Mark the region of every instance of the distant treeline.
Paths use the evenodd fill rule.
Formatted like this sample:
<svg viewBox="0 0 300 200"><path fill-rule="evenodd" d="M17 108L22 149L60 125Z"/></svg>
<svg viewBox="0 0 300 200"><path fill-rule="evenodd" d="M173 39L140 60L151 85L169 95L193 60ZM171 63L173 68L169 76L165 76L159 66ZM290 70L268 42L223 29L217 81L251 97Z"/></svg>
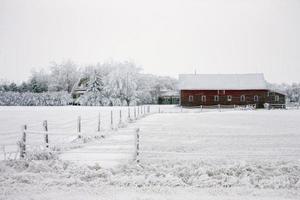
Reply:
<svg viewBox="0 0 300 200"><path fill-rule="evenodd" d="M66 99L71 99L71 93L74 86L80 84L80 80L85 80L86 93L75 100L75 103L82 105L126 105L141 104L156 103L160 92L164 90L176 90L177 86L177 80L169 77L165 77L142 73L142 69L131 62L113 62L99 63L82 67L71 61L59 63L53 62L47 69L36 70L32 71L29 80L18 85L12 82L0 81L0 88L1 96L6 96L7 98L0 99L0 105L49 105L40 102L47 102L47 99L52 99L52 93L54 99L62 98L62 105L66 104ZM56 96L57 92L63 92L70 97L60 96ZM38 103L32 103L33 99L37 99ZM14 103L10 102L6 99L11 99ZM50 102L60 102L58 101L50 100ZM40 93L40 98L38 98L38 93ZM60 103L52 103L56 105ZM30 103L23 103L25 102L32 102Z"/></svg>

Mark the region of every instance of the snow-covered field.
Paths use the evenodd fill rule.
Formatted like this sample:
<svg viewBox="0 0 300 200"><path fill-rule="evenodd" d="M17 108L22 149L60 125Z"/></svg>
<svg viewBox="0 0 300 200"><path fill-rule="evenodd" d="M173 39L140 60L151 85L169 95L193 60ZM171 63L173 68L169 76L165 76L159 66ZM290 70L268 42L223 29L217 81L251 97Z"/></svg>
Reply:
<svg viewBox="0 0 300 200"><path fill-rule="evenodd" d="M23 126L26 125L28 133L26 138L28 146L36 148L45 144L43 130L44 132L43 121L47 119L49 135L49 141L50 145L63 145L78 137L78 117L81 116L81 134L84 136L102 134L97 132L98 128L98 118L100 113L100 129L104 132L112 128L117 129L120 123L120 111L122 111L121 116L122 117L121 124L126 124L128 120L128 112L130 112L130 118L134 119L134 108L136 111L136 117L140 117L144 111L147 112L147 106L133 107L78 107L74 106L56 107L16 107L13 106L9 107L0 107L0 159L3 158L3 153L2 149L3 145L9 157L9 152L17 152L17 142L21 140ZM158 106L150 106L150 112L158 112ZM111 124L111 111L113 114L113 128ZM15 157L14 153L10 157Z"/></svg>
<svg viewBox="0 0 300 200"><path fill-rule="evenodd" d="M46 160L0 161L0 199L184 199L299 199L300 191L300 110L294 110L239 110L197 110L184 109L182 113L180 108L172 106L161 106L159 114L157 106L151 108L154 113L132 123L128 123L108 137L93 140L85 144L81 149L88 149L97 145L106 151L111 147L121 145L113 142L120 141L132 130L140 127L140 161L139 165L129 159L112 168L107 169L87 154L82 159L88 161L93 159L89 164L67 161L62 157ZM49 129L51 120L57 124L74 118L75 124L77 115L87 119L93 116L97 117L99 110L103 113L106 108L107 123L103 122L103 129L110 129L110 108L82 107L31 108L15 107L1 107L0 119L7 123L0 123L0 130L11 130L12 125L33 124L44 119L49 120ZM114 154L123 148L114 148L107 156L114 160ZM88 126L91 131L95 129L93 125ZM130 144L134 145L132 138Z"/></svg>

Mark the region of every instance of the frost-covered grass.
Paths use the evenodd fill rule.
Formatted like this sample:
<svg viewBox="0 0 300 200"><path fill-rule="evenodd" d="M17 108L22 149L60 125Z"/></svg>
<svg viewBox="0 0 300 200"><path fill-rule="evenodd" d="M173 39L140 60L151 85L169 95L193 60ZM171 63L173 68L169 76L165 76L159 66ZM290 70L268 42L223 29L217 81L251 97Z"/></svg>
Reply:
<svg viewBox="0 0 300 200"><path fill-rule="evenodd" d="M76 192L82 191L78 194L82 194L87 191L86 198L89 199L95 195L102 199L115 199L116 191L125 191L131 196L136 193L141 193L139 199L145 199L148 192L161 194L160 198L168 196L170 191L165 193L166 188L174 192L183 191L187 190L186 195L187 199L194 196L196 192L210 190L218 191L223 190L220 197L215 199L224 199L229 192L231 198L236 195L240 195L250 191L246 196L248 198L253 195L253 199L258 196L253 194L268 190L268 193L263 195L269 197L277 193L282 199L288 196L295 199L299 192L299 178L300 172L299 163L278 162L236 163L227 163L187 162L169 163L171 162L145 163L140 166L131 164L120 166L114 169L105 169L98 165L90 166L79 166L74 163L56 160L49 160L39 161L34 160L30 161L4 161L0 162L0 188L4 199L11 199L17 197L20 199L37 199L42 191L46 199L63 199L69 197L63 196L70 191ZM57 194L49 198L48 191L57 190ZM109 189L112 193L106 193L103 188ZM146 199L155 199L153 194ZM238 190L238 193L232 192L231 188L237 188L232 191ZM211 198L212 194L203 193ZM116 199L132 199L126 197ZM139 187L139 192L133 189ZM144 190L144 194L140 192Z"/></svg>

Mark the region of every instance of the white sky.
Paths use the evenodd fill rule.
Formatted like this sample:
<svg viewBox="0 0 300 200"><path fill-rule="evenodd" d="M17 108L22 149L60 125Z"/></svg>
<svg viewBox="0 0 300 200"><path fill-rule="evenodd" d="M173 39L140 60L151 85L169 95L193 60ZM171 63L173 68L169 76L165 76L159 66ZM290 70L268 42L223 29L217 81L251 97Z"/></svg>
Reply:
<svg viewBox="0 0 300 200"><path fill-rule="evenodd" d="M47 67L50 61L60 61L70 59L81 64L86 64L109 60L132 60L143 67L145 73L150 73L177 77L179 73L193 73L196 69L197 73L238 73L263 72L268 82L287 82L300 81L300 0L135 0L11 0L0 0L0 79L5 79L19 81L27 79L32 68Z"/></svg>

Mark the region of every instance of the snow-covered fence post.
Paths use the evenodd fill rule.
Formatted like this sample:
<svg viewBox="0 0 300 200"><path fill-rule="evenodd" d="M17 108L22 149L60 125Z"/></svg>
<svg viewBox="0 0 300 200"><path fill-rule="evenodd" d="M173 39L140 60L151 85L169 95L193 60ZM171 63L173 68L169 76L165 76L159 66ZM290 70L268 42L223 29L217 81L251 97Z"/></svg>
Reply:
<svg viewBox="0 0 300 200"><path fill-rule="evenodd" d="M48 125L47 120L44 120L43 125L45 133L45 138L44 136L45 140L46 148L49 148L49 143L48 132L47 134L48 130Z"/></svg>
<svg viewBox="0 0 300 200"><path fill-rule="evenodd" d="M137 106L137 116L139 116L139 106Z"/></svg>
<svg viewBox="0 0 300 200"><path fill-rule="evenodd" d="M78 138L81 138L82 137L81 132L81 116L78 116L77 127L78 134Z"/></svg>
<svg viewBox="0 0 300 200"><path fill-rule="evenodd" d="M146 107L144 105L144 116L146 113Z"/></svg>
<svg viewBox="0 0 300 200"><path fill-rule="evenodd" d="M24 125L23 127L22 138L20 142L20 158L24 158L26 153L26 135L27 125Z"/></svg>
<svg viewBox="0 0 300 200"><path fill-rule="evenodd" d="M234 103L234 111L236 109L236 105Z"/></svg>
<svg viewBox="0 0 300 200"><path fill-rule="evenodd" d="M159 105L158 112L159 114L160 112L160 107Z"/></svg>
<svg viewBox="0 0 300 200"><path fill-rule="evenodd" d="M136 114L136 107L134 107L134 119L137 119Z"/></svg>
<svg viewBox="0 0 300 200"><path fill-rule="evenodd" d="M101 116L99 111L98 118L98 123L97 130L100 134L101 126Z"/></svg>
<svg viewBox="0 0 300 200"><path fill-rule="evenodd" d="M131 117L130 116L130 107L128 105L128 119L129 121Z"/></svg>
<svg viewBox="0 0 300 200"><path fill-rule="evenodd" d="M111 109L111 129L113 129L113 111Z"/></svg>
<svg viewBox="0 0 300 200"><path fill-rule="evenodd" d="M201 109L201 113L203 109L203 105L201 105L200 107Z"/></svg>
<svg viewBox="0 0 300 200"><path fill-rule="evenodd" d="M148 106L148 113L150 113L150 106Z"/></svg>
<svg viewBox="0 0 300 200"><path fill-rule="evenodd" d="M139 159L140 147L139 142L140 144L140 135L139 134L140 130L138 127L136 130L136 152L135 159L138 165L140 161Z"/></svg>
<svg viewBox="0 0 300 200"><path fill-rule="evenodd" d="M222 105L218 104L218 109L220 113L221 111L221 106Z"/></svg>
<svg viewBox="0 0 300 200"><path fill-rule="evenodd" d="M123 124L122 123L122 110L120 110L119 113L119 125Z"/></svg>
<svg viewBox="0 0 300 200"><path fill-rule="evenodd" d="M5 145L2 145L3 155L4 160L6 160L6 152Z"/></svg>

